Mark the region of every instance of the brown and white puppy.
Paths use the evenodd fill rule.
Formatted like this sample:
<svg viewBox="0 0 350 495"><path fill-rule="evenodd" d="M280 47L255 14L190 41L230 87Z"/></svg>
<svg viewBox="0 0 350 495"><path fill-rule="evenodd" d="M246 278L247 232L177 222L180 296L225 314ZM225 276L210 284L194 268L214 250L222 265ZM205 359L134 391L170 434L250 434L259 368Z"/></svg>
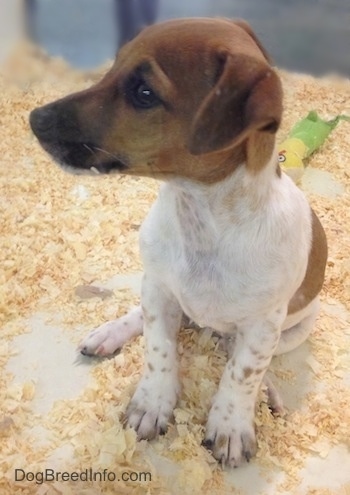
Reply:
<svg viewBox="0 0 350 495"><path fill-rule="evenodd" d="M140 243L145 273L142 284L141 305L120 319L102 325L84 340L80 349L85 354L107 354L113 352L132 336L144 332L146 342L144 374L127 409L128 423L138 431L139 438L152 438L166 429L179 395L178 366L176 340L183 312L199 325L209 327L234 337L235 345L224 372L208 418L205 440L218 460L229 466L236 466L256 453L254 410L259 387L273 355L293 349L308 337L317 315L319 293L323 283L327 252L325 233L302 193L280 169L275 148L275 137L282 115L282 93L280 80L270 65L267 55L247 24L242 21L203 19L182 19L149 27L120 51L112 68L98 85L33 111L30 117L31 126L43 147L65 168L75 173L119 173L152 177L164 180L158 196L140 231Z"/></svg>

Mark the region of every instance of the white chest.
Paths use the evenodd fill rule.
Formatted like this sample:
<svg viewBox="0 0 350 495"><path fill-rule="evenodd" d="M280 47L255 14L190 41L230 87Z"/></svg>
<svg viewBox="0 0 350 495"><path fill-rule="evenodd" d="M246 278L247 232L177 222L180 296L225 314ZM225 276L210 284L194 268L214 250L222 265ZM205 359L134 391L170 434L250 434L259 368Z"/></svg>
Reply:
<svg viewBox="0 0 350 495"><path fill-rule="evenodd" d="M270 218L275 214L273 208L256 215L250 215L244 209L246 205L239 203L226 213L222 206L220 195L208 196L201 191L173 188L166 186L161 190L158 200L153 206L141 229L140 242L145 271L152 274L174 294L186 314L200 326L209 326L219 331L230 331L239 320L250 315L252 311L261 313L279 305L283 299L288 300L300 284L306 268L307 256L307 239L302 239L302 229L292 235L287 224L294 220L292 215L277 214L275 218ZM241 217L241 222L232 220Z"/></svg>

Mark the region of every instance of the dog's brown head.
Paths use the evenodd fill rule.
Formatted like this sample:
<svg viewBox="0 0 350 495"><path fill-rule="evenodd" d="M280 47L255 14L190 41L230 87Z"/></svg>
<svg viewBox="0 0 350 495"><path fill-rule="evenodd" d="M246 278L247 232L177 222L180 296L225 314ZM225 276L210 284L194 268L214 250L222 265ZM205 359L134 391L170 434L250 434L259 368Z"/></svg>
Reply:
<svg viewBox="0 0 350 495"><path fill-rule="evenodd" d="M167 22L149 27L120 51L112 68L98 84L90 88L34 110L30 116L31 127L42 145L60 164L77 173L84 171L107 173L116 172L163 178L178 176L209 183L221 180L243 162L253 172L261 168L270 158L274 145L274 135L279 125L282 111L282 93L279 79L271 67L266 53L246 22L214 19L184 19Z"/></svg>

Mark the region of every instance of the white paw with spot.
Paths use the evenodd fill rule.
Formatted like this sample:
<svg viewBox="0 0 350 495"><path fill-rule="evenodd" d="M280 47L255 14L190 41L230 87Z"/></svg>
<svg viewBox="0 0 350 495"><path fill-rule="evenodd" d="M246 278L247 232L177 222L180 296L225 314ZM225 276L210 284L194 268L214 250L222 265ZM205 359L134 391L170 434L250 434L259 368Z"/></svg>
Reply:
<svg viewBox="0 0 350 495"><path fill-rule="evenodd" d="M224 466L233 467L237 467L245 461L249 461L256 453L257 449L254 424L254 411L247 411L241 407L243 405L236 402L231 398L221 398L219 392L210 411L206 427L206 433L204 443L207 448L212 451L214 457Z"/></svg>
<svg viewBox="0 0 350 495"><path fill-rule="evenodd" d="M172 420L174 408L176 404L178 393L178 380L168 372L164 377L164 373L153 371L144 375L141 379L137 387L136 391L127 408L126 415L128 425L135 429L139 439L146 439L150 440L154 438L159 434L163 434L167 429L168 423Z"/></svg>

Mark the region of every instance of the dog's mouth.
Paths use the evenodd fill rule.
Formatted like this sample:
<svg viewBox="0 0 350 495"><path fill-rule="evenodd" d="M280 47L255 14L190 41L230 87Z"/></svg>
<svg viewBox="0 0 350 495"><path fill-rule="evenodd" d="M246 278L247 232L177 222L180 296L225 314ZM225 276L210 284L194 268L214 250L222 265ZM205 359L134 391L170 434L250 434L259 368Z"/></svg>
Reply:
<svg viewBox="0 0 350 495"><path fill-rule="evenodd" d="M127 161L124 157L118 156L106 151L92 143L77 142L40 140L40 143L44 150L50 154L53 158L64 170L77 175L91 175L104 174L121 173L128 168Z"/></svg>

